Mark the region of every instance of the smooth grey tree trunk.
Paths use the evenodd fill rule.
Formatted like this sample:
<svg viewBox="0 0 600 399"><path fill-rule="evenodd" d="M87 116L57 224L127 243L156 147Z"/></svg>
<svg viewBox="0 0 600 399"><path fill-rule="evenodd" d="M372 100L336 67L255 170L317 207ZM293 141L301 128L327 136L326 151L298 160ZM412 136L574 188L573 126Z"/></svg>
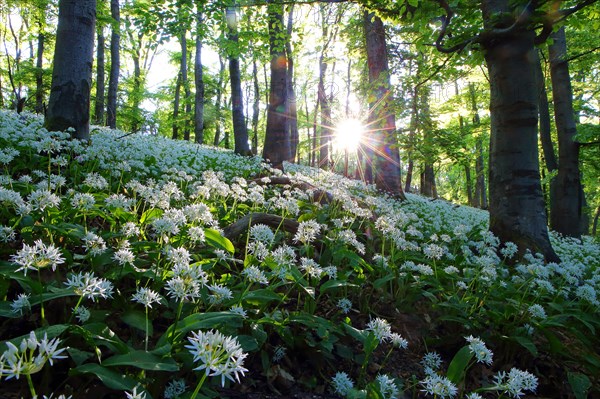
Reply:
<svg viewBox="0 0 600 399"><path fill-rule="evenodd" d="M172 129L172 139L176 141L179 137L179 123L180 125L179 116L180 104L182 75L180 70L177 77L175 89L174 102L173 114Z"/></svg>
<svg viewBox="0 0 600 399"><path fill-rule="evenodd" d="M522 255L526 248L542 253L547 261L560 261L550 244L545 209L540 180L537 140L538 106L537 88L535 73L534 32L523 28L516 28L508 34L483 42L491 89L490 105L491 127L489 181L490 187L490 230L503 242L514 241ZM509 0L485 0L481 3L486 29L505 28L512 25L512 21L498 18L499 15L512 15Z"/></svg>
<svg viewBox="0 0 600 399"><path fill-rule="evenodd" d="M285 55L285 36L282 5L269 2L268 8L269 36L269 44L271 60L270 65L271 76L265 140L262 157L267 160L276 168L283 169L283 162L292 160L290 141L287 126L287 98L288 94L287 83L287 63Z"/></svg>
<svg viewBox="0 0 600 399"><path fill-rule="evenodd" d="M195 142L201 145L204 141L204 97L205 91L203 77L202 54L203 26L203 11L201 3L197 1L196 24L195 61L194 71L196 92L195 90L194 121L194 126Z"/></svg>
<svg viewBox="0 0 600 399"><path fill-rule="evenodd" d="M567 47L565 30L564 26L551 35L552 43L549 47L550 67L553 96L555 121L557 130L559 159L555 190L556 199L555 206L551 211L550 227L563 235L579 238L588 231L588 222L584 210L584 195L581 180L581 174L579 166L579 144L575 141L576 129L576 122L573 107L573 96L567 58Z"/></svg>
<svg viewBox="0 0 600 399"><path fill-rule="evenodd" d="M181 81L184 91L184 106L183 127L183 137L185 141L189 141L191 132L189 124L191 112L191 94L188 76L188 62L187 39L187 32L184 28L180 37L181 53Z"/></svg>
<svg viewBox="0 0 600 399"><path fill-rule="evenodd" d="M63 131L70 127L75 129L73 138L84 139L89 139L90 103L90 97L96 15L96 0L59 0L59 13L54 58L54 65L49 103L44 126L51 131Z"/></svg>
<svg viewBox="0 0 600 399"><path fill-rule="evenodd" d="M97 33L96 58L96 94L95 103L94 122L99 125L103 125L105 118L105 89L106 91L105 82L105 42L103 30L100 26Z"/></svg>
<svg viewBox="0 0 600 399"><path fill-rule="evenodd" d="M253 71L252 69L253 82L254 98L252 112L253 112L251 126L252 124L252 152L254 155L258 154L258 127L260 112L260 87L258 77L258 71L256 59L253 59Z"/></svg>
<svg viewBox="0 0 600 399"><path fill-rule="evenodd" d="M329 148L333 133L331 114L331 105L325 89L325 83L327 68L328 65L325 59L324 49L320 57L319 68L318 95L318 102L320 106L320 111L321 122L319 128L319 167L325 169L329 169L331 164Z"/></svg>
<svg viewBox="0 0 600 399"><path fill-rule="evenodd" d="M289 130L291 159L291 162L296 162L297 156L297 152L299 141L299 135L297 118L296 99L296 95L294 85L294 63L291 42L293 23L293 3L289 8L287 24L287 31L285 44L288 67L287 74L287 88L288 92L287 99L287 114L288 118L287 122L287 126Z"/></svg>
<svg viewBox="0 0 600 399"><path fill-rule="evenodd" d="M35 112L39 114L43 113L44 107L44 101L43 78L43 55L45 39L45 36L43 32L42 22L40 20L39 25L39 29L37 50L36 67L36 92L35 97L36 99Z"/></svg>
<svg viewBox="0 0 600 399"><path fill-rule="evenodd" d="M375 171L375 183L378 188L400 198L405 199L401 183L398 143L396 135L395 116L392 109L393 99L391 89L387 55L385 28L381 19L372 13L365 12L363 20L366 40L367 59L371 89L375 95L376 101L371 103L368 121L370 130L375 129L372 145L374 149L373 160Z"/></svg>
<svg viewBox="0 0 600 399"><path fill-rule="evenodd" d="M237 9L233 7L228 7L226 11L228 24L228 31L227 36L229 41L233 43L234 48L234 52L229 54L229 65L232 107L232 116L234 139L234 153L246 155L250 154L250 149L248 141L248 134L243 106L244 107L241 83L241 76L239 56L237 47L239 39L237 23L238 19L237 14Z"/></svg>
<svg viewBox="0 0 600 399"><path fill-rule="evenodd" d="M219 54L219 65L220 65L218 77L218 82L216 92L215 110L216 118L216 123L215 134L213 144L214 146L218 147L220 142L221 128L221 112L222 92L222 88L224 83L225 69L225 62L223 57Z"/></svg>
<svg viewBox="0 0 600 399"><path fill-rule="evenodd" d="M536 72L536 77L538 85L539 105L539 133L544 163L547 171L551 174L558 170L558 163L554 149L554 145L551 133L551 120L548 97L546 88L546 84L541 62L539 55L539 51L536 51L536 58L535 62ZM551 216L554 208L556 210L556 179L552 178L544 188L544 194L546 198L547 214Z"/></svg>
<svg viewBox="0 0 600 399"><path fill-rule="evenodd" d="M117 97L120 69L120 17L119 0L111 0L111 5L112 29L110 45L111 66L109 78L109 83L107 97L107 120L106 124L113 129L116 128L117 101Z"/></svg>

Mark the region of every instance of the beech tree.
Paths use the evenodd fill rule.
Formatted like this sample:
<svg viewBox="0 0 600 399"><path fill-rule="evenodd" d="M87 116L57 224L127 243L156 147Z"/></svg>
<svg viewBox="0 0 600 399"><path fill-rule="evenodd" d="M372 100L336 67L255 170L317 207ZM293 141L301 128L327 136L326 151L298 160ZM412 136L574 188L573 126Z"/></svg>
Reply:
<svg viewBox="0 0 600 399"><path fill-rule="evenodd" d="M375 172L375 182L377 187L399 197L404 199L400 178L400 161L396 136L395 117L391 105L393 100L391 90L384 26L382 20L372 13L364 12L364 24L369 75L369 81L372 86L373 100L370 107L368 127L371 132L370 145L373 149Z"/></svg>
<svg viewBox="0 0 600 399"><path fill-rule="evenodd" d="M59 14L54 57L54 64L48 109L45 120L45 127L49 130L65 130L70 127L75 129L73 136L79 139L89 139L90 99L96 13L96 0L59 0Z"/></svg>
<svg viewBox="0 0 600 399"><path fill-rule="evenodd" d="M119 82L120 68L120 40L121 36L120 31L120 6L118 0L111 0L110 3L112 22L111 23L111 29L110 54L111 59L110 63L111 67L110 70L107 100L106 125L112 128L116 128L117 112L117 94Z"/></svg>
<svg viewBox="0 0 600 399"><path fill-rule="evenodd" d="M283 6L270 1L268 6L269 42L271 60L270 65L271 76L265 140L262 157L270 162L274 168L283 169L283 161L290 161L292 157L290 143L290 139L286 125L287 118L286 114L288 95L287 61L285 53L285 35L283 17Z"/></svg>

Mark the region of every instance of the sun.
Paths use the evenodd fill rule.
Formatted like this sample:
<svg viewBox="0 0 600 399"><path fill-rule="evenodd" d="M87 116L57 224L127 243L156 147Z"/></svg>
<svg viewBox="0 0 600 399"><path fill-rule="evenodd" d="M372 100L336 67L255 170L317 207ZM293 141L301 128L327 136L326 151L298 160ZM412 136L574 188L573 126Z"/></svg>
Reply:
<svg viewBox="0 0 600 399"><path fill-rule="evenodd" d="M345 119L339 122L336 126L333 146L339 150L352 152L357 150L360 144L365 131L365 128L360 120L352 118L348 119Z"/></svg>

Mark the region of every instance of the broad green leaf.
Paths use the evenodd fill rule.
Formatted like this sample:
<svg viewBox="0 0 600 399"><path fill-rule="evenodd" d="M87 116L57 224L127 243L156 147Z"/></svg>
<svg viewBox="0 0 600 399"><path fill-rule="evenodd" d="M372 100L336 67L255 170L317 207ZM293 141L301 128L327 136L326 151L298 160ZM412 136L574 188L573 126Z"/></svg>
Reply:
<svg viewBox="0 0 600 399"><path fill-rule="evenodd" d="M592 385L590 381L589 377L582 373L568 372L568 380L574 395L576 399L586 399L588 396L588 392Z"/></svg>
<svg viewBox="0 0 600 399"><path fill-rule="evenodd" d="M239 335L238 334L237 339L240 344L242 348L245 352L250 352L257 351L259 348L259 344L256 338L252 336L246 335Z"/></svg>
<svg viewBox="0 0 600 399"><path fill-rule="evenodd" d="M152 371L178 371L179 368L175 361L170 357L162 358L149 352L138 350L140 351L135 351L125 354L115 355L103 361L102 365L107 367L114 366L129 366Z"/></svg>
<svg viewBox="0 0 600 399"><path fill-rule="evenodd" d="M262 305L275 301L278 302L282 299L281 295L268 289L259 289L248 292L244 297L243 300L255 306Z"/></svg>
<svg viewBox="0 0 600 399"><path fill-rule="evenodd" d="M138 311L134 310L129 310L124 313L121 318L124 322L130 326L145 332L146 330L146 317L145 312ZM150 321L148 324L148 334L152 337L153 329L152 322Z"/></svg>
<svg viewBox="0 0 600 399"><path fill-rule="evenodd" d="M147 210L143 213L140 219L140 224L145 224L151 222L152 220L160 218L163 214L163 210L155 208Z"/></svg>
<svg viewBox="0 0 600 399"><path fill-rule="evenodd" d="M101 380L103 384L109 388L122 391L126 390L130 391L139 384L137 381L121 373L114 371L95 363L89 363L71 369L69 373L71 375L86 374L94 374Z"/></svg>
<svg viewBox="0 0 600 399"><path fill-rule="evenodd" d="M463 346L455 355L448 367L447 378L455 384L460 383L464 379L467 367L474 355L470 350L469 346Z"/></svg>
<svg viewBox="0 0 600 399"><path fill-rule="evenodd" d="M374 281L373 283L373 287L376 288L380 288L384 286L387 282L394 280L395 276L391 274L389 274L385 276Z"/></svg>
<svg viewBox="0 0 600 399"><path fill-rule="evenodd" d="M523 336L515 336L514 339L522 346L526 349L535 357L537 357L538 353L537 348L535 344L530 338Z"/></svg>
<svg viewBox="0 0 600 399"><path fill-rule="evenodd" d="M181 320L177 325L177 334L186 334L192 330L209 329L215 329L221 326L225 325L229 327L238 327L242 325L243 316L236 313L223 311L223 312L195 313ZM174 325L171 325L160 339L156 346L159 347L166 344L173 331Z"/></svg>
<svg viewBox="0 0 600 399"><path fill-rule="evenodd" d="M204 231L205 235L205 239L208 244L214 247L225 250L232 254L234 253L235 249L233 245L230 240L220 234L217 230L211 229L205 229Z"/></svg>
<svg viewBox="0 0 600 399"><path fill-rule="evenodd" d="M336 280L328 280L320 286L320 292L323 293L327 292L329 290L345 287L359 287L355 284L353 284L346 281Z"/></svg>

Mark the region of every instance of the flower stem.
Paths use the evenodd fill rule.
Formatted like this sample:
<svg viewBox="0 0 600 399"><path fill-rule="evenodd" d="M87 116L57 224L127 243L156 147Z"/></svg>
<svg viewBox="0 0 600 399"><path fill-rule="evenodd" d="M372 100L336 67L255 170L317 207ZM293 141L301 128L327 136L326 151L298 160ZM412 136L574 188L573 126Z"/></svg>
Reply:
<svg viewBox="0 0 600 399"><path fill-rule="evenodd" d="M147 353L148 349L149 329L149 323L148 310L148 306L145 306L145 350Z"/></svg>
<svg viewBox="0 0 600 399"><path fill-rule="evenodd" d="M202 377L192 394L190 399L195 399L201 388L207 376L207 374L208 373L204 372Z"/></svg>
<svg viewBox="0 0 600 399"><path fill-rule="evenodd" d="M37 397L37 396L33 383L32 379L30 374L26 374L26 377L28 384L30 392L33 398Z"/></svg>
<svg viewBox="0 0 600 399"><path fill-rule="evenodd" d="M174 325L173 330L171 337L171 345L175 344L174 343L176 331L179 320L181 316L183 305L183 299L182 299L179 304L178 308L177 315Z"/></svg>

